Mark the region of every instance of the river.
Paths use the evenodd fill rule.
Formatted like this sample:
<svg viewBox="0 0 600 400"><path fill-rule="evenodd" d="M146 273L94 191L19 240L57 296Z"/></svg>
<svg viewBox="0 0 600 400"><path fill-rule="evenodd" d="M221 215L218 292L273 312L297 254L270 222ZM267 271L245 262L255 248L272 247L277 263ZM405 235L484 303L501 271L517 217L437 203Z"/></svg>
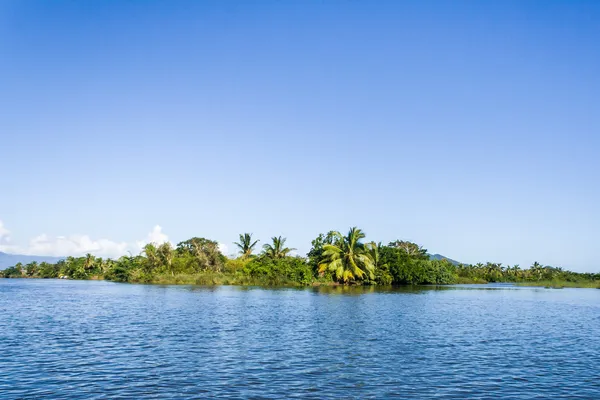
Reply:
<svg viewBox="0 0 600 400"><path fill-rule="evenodd" d="M600 398L600 289L551 289L485 285L379 290L357 288L273 289L269 288L130 285L98 281L0 279L0 395L1 399L176 398L426 398L449 399L480 398Z"/></svg>

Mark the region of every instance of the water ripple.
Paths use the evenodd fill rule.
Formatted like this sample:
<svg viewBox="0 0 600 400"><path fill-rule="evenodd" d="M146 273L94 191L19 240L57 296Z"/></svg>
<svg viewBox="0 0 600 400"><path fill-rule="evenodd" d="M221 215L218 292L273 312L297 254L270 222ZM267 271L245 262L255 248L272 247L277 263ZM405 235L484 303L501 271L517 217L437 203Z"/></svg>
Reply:
<svg viewBox="0 0 600 400"><path fill-rule="evenodd" d="M1 280L0 285L0 395L1 399L232 398L296 398L311 399L344 398L430 398L434 399L495 398L525 399L540 398L600 399L600 290L558 290L502 288L494 291L457 288L373 292L343 289L301 290L222 287L216 288L128 285L99 282L36 280Z"/></svg>

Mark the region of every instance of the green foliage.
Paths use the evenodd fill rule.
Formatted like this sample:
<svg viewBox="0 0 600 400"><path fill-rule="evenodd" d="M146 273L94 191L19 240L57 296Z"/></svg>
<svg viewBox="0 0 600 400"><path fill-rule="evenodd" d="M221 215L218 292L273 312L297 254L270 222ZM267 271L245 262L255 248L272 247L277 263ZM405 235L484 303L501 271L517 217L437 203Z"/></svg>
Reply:
<svg viewBox="0 0 600 400"><path fill-rule="evenodd" d="M23 277L24 273L21 263L18 263L17 265L8 268L3 271L0 272L1 276L4 278L19 278Z"/></svg>
<svg viewBox="0 0 600 400"><path fill-rule="evenodd" d="M320 274L326 271L331 272L337 281L348 284L364 280L368 282L374 281L375 277L374 271L375 267L371 258L364 245L359 241L366 236L360 229L353 226L345 237L336 232L336 239L333 244L325 244L323 247L323 260L319 267Z"/></svg>
<svg viewBox="0 0 600 400"><path fill-rule="evenodd" d="M488 262L484 264L480 263L473 265L460 265L456 267L456 272L460 280L464 280L492 282L526 282L533 285L542 282L560 281L561 282L580 284L587 282L593 282L600 279L600 274L586 273L577 273L550 266L544 266L538 262L534 262L529 269L521 269L519 265L507 266L506 267L499 263Z"/></svg>
<svg viewBox="0 0 600 400"><path fill-rule="evenodd" d="M25 275L28 277L33 277L37 275L38 271L38 263L34 261L26 265L25 271Z"/></svg>
<svg viewBox="0 0 600 400"><path fill-rule="evenodd" d="M272 244L265 244L263 247L264 251L263 254L267 257L274 259L280 259L286 257L292 251L297 249L284 247L285 246L286 238L282 238L282 236L277 237L272 237Z"/></svg>
<svg viewBox="0 0 600 400"><path fill-rule="evenodd" d="M46 262L42 262L39 267L38 276L41 278L46 278L44 279L53 278L57 278L59 273L61 262L60 262L56 264L51 264Z"/></svg>
<svg viewBox="0 0 600 400"><path fill-rule="evenodd" d="M220 251L218 247L218 242L202 238L193 237L193 238L178 244L176 250L178 256L181 257L190 256L193 261L193 269L197 271L213 271L220 272L224 266L226 258L224 256Z"/></svg>
<svg viewBox="0 0 600 400"><path fill-rule="evenodd" d="M164 269L174 275L173 261L174 257L174 252L170 243L166 242L159 246L157 250L159 259Z"/></svg>
<svg viewBox="0 0 600 400"><path fill-rule="evenodd" d="M405 253L410 257L414 259L421 259L426 260L430 258L427 255L427 250L423 248L417 244L409 241L399 240L393 241L395 242L390 242L388 246L394 248L401 250Z"/></svg>
<svg viewBox="0 0 600 400"><path fill-rule="evenodd" d="M253 241L251 233L245 233L239 235L239 242L233 242L239 249L240 253L242 257L247 258L251 256L259 240Z"/></svg>
<svg viewBox="0 0 600 400"><path fill-rule="evenodd" d="M251 234L242 234L237 244L241 254L240 258L230 259L220 253L217 241L196 237L180 242L174 250L170 243L146 245L140 255L123 257L117 260L105 259L88 254L83 257L69 257L54 264L44 262L40 263L18 264L0 272L0 278L50 278L67 277L71 279L105 279L118 282L258 285L336 285L340 284L387 285L399 285L510 282L548 287L600 287L600 274L571 272L557 267L545 266L535 261L528 269L489 262L472 265L455 265L446 260L430 259L423 247L409 241L397 240L385 246L380 243L370 242L363 244L364 234L359 228L352 228L345 237L335 230L320 235L312 241L312 246L306 258L288 256L293 249L285 247L286 239L280 236L271 238L271 242L263 247L263 253L258 256L251 255L259 240L253 240Z"/></svg>
<svg viewBox="0 0 600 400"><path fill-rule="evenodd" d="M424 258L422 251L406 251L406 247L394 246L389 246L381 249L381 256L382 262L388 265L393 284L408 284L412 285L421 284L446 284L455 283L457 277L452 264L444 260L431 260Z"/></svg>
<svg viewBox="0 0 600 400"><path fill-rule="evenodd" d="M106 275L105 278L108 280L118 282L129 282L131 273L131 270L121 263L117 263Z"/></svg>
<svg viewBox="0 0 600 400"><path fill-rule="evenodd" d="M238 258L236 259L226 259L224 267L224 272L227 273L236 273L242 271L245 267L251 260L249 259L242 258Z"/></svg>
<svg viewBox="0 0 600 400"><path fill-rule="evenodd" d="M337 237L337 232L333 231L330 231L326 234L319 234L319 236L312 241L312 247L307 255L309 264L312 270L315 277L319 275L319 266L324 262L324 258L323 254L325 245L333 245Z"/></svg>
<svg viewBox="0 0 600 400"><path fill-rule="evenodd" d="M273 258L264 256L256 258L246 264L243 270L244 274L253 278L257 278L269 285L285 285L293 283L304 285L309 285L312 281L312 271L310 267L306 262L304 258L298 257L293 257Z"/></svg>

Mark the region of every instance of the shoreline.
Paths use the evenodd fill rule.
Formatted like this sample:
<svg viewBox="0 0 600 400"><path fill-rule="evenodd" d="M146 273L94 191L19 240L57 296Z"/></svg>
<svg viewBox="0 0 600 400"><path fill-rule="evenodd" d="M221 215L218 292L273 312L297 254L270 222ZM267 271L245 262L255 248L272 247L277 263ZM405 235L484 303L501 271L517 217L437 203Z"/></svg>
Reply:
<svg viewBox="0 0 600 400"><path fill-rule="evenodd" d="M342 288L403 288L432 286L449 287L456 286L508 284L518 287L525 287L555 289L571 288L584 289L600 289L600 281L579 282L557 281L493 282L484 282L476 281L468 282L462 281L454 283L430 285L425 284L413 285L408 284L404 285L346 285L331 281L317 280L307 284L291 281L271 281L228 274L210 273L212 274L191 274L159 275L147 280L135 280L124 282L114 281L101 276L93 276L87 279L62 278L56 277L52 278L30 277L6 277L0 279L26 279L49 280L92 281L101 281L126 284L159 285L172 285L213 286L226 286L280 288L309 288L314 287L333 288L337 287Z"/></svg>

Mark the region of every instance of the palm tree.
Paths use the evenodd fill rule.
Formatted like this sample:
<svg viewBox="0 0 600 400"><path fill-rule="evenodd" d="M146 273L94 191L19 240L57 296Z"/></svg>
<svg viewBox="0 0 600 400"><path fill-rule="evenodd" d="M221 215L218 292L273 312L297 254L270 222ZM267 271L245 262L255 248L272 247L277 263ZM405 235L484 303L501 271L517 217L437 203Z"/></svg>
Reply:
<svg viewBox="0 0 600 400"><path fill-rule="evenodd" d="M160 260L157 247L154 244L150 243L144 246L143 252L146 256L146 262L144 263L146 272L150 273L160 265Z"/></svg>
<svg viewBox="0 0 600 400"><path fill-rule="evenodd" d="M544 268L541 264L536 261L535 261L530 268L532 275L534 275L537 279L538 281L541 280L544 269Z"/></svg>
<svg viewBox="0 0 600 400"><path fill-rule="evenodd" d="M502 276L503 270L503 268L501 263L493 263L489 262L485 264L487 269L486 280L487 280L491 282L496 282L500 280Z"/></svg>
<svg viewBox="0 0 600 400"><path fill-rule="evenodd" d="M95 257L89 253L87 254L86 254L84 262L83 267L86 272L94 268L95 264Z"/></svg>
<svg viewBox="0 0 600 400"><path fill-rule="evenodd" d="M265 255L273 259L280 259L285 257L292 251L297 249L293 248L284 247L287 238L282 238L282 236L277 237L272 237L271 239L273 244L265 244L263 247Z"/></svg>
<svg viewBox="0 0 600 400"><path fill-rule="evenodd" d="M35 261L32 262L27 264L26 265L25 274L30 277L34 276L38 271L38 263Z"/></svg>
<svg viewBox="0 0 600 400"><path fill-rule="evenodd" d="M254 250L255 247L259 240L252 242L252 234L250 233L239 234L239 242L233 242L239 248L243 258L246 258L250 256Z"/></svg>
<svg viewBox="0 0 600 400"><path fill-rule="evenodd" d="M165 242L158 247L157 251L158 255L164 266L166 266L167 270L171 272L172 276L174 276L174 271L172 267L173 256L173 250L170 242Z"/></svg>
<svg viewBox="0 0 600 400"><path fill-rule="evenodd" d="M346 283L365 278L374 279L374 265L373 261L364 245L359 241L366 236L360 229L353 227L344 238L338 231L335 234L338 240L334 240L334 244L327 244L323 246L324 251L323 253L324 261L319 266L319 272L323 273L327 271L333 272L336 279L341 282Z"/></svg>
<svg viewBox="0 0 600 400"><path fill-rule="evenodd" d="M516 281L518 279L519 275L520 268L518 264L515 264L515 265L511 267L509 265L506 269L507 274L508 276L514 278L512 279Z"/></svg>
<svg viewBox="0 0 600 400"><path fill-rule="evenodd" d="M371 242L364 245L373 263L374 272L377 283L391 284L393 279L389 272L389 265L383 261L381 251L383 247L382 243Z"/></svg>
<svg viewBox="0 0 600 400"><path fill-rule="evenodd" d="M24 270L23 265L21 262L18 262L14 267L16 271L18 271L19 274L22 275L24 274Z"/></svg>
<svg viewBox="0 0 600 400"><path fill-rule="evenodd" d="M383 266L382 264L380 252L383 246L381 242L377 243L373 241L374 242L366 243L365 247L373 263L374 268L379 268Z"/></svg>
<svg viewBox="0 0 600 400"><path fill-rule="evenodd" d="M68 256L64 261L64 263L61 268L60 273L61 275L70 277L74 271L75 265L75 261L74 257L70 256Z"/></svg>

